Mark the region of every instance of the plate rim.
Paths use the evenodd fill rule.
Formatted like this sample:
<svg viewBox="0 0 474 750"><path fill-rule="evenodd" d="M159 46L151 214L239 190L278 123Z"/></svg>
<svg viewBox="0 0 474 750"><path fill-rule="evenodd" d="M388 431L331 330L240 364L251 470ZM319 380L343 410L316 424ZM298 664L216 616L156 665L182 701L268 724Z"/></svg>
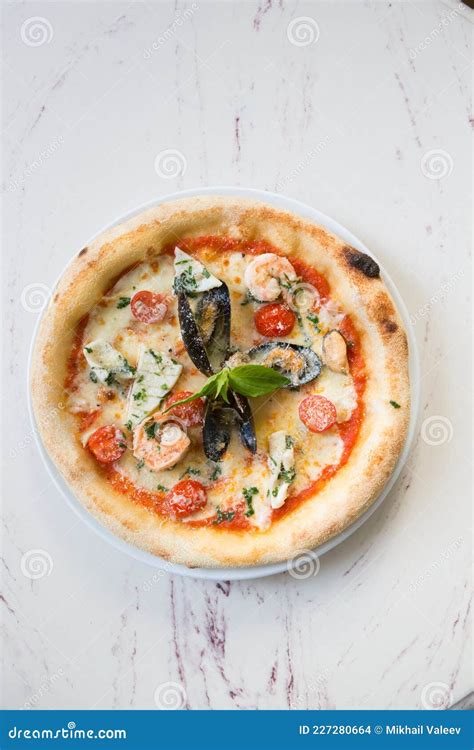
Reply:
<svg viewBox="0 0 474 750"><path fill-rule="evenodd" d="M379 260L365 245L361 240L336 220L317 209L296 199L268 191L237 186L212 186L195 188L169 193L136 206L100 229L85 245L90 243L106 231L150 208L181 198L194 197L201 195L230 195L257 199L296 214L321 225L348 243L375 259L382 269L384 280L403 320L408 338L410 387L411 399L409 425L404 445L394 468L378 497L364 513L344 530L310 552L318 558L343 542L363 525L376 511L390 493L401 473L410 453L415 435L420 412L420 362L417 342L406 305L396 285ZM298 563L300 556L281 562L254 566L207 568L192 568L163 559L122 540L105 527L80 503L46 451L37 428L31 400L31 363L39 327L47 305L45 304L36 322L30 344L27 366L27 406L35 443L50 479L76 515L103 539L116 548L136 560L162 571L187 577L218 581L249 580L291 571ZM51 287L54 289L75 256L72 255Z"/></svg>

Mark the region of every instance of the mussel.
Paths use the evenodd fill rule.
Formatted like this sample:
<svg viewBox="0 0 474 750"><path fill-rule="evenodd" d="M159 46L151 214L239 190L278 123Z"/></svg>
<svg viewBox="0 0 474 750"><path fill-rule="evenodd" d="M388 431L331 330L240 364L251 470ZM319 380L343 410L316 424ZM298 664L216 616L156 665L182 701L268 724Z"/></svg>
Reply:
<svg viewBox="0 0 474 750"><path fill-rule="evenodd" d="M208 401L206 408L203 430L203 446L206 457L217 462L227 450L230 440L232 427L237 424L242 444L252 453L256 453L257 445L252 413L248 400L240 394L229 392L229 403L227 404L223 401Z"/></svg>
<svg viewBox="0 0 474 750"><path fill-rule="evenodd" d="M307 383L319 376L322 366L320 358L310 347L284 342L268 342L254 347L246 353L252 362L274 368L290 379L290 388L298 387Z"/></svg>
<svg viewBox="0 0 474 750"><path fill-rule="evenodd" d="M201 372L208 376L221 369L229 353L231 309L230 296L228 288L223 282L222 285L201 294L192 308L190 298L183 292L178 292L178 315L183 342L192 361Z"/></svg>
<svg viewBox="0 0 474 750"><path fill-rule="evenodd" d="M230 354L231 301L228 287L223 281L220 286L191 297L184 291L178 291L178 314L182 338L190 358L196 367L206 376L210 376L222 369ZM222 400L207 403L203 432L203 444L205 455L210 459L216 461L224 454L230 441L232 425L237 423L242 443L252 453L256 452L257 444L251 408L247 398L229 391L229 405Z"/></svg>
<svg viewBox="0 0 474 750"><path fill-rule="evenodd" d="M239 424L239 432L242 443L251 453L256 453L257 447L256 435L251 407L246 397L233 391L230 395L230 402L236 413L237 420Z"/></svg>
<svg viewBox="0 0 474 750"><path fill-rule="evenodd" d="M208 400L206 408L203 430L203 444L204 452L207 458L218 462L226 451L230 441L234 414L232 409L228 407L221 401L212 401Z"/></svg>

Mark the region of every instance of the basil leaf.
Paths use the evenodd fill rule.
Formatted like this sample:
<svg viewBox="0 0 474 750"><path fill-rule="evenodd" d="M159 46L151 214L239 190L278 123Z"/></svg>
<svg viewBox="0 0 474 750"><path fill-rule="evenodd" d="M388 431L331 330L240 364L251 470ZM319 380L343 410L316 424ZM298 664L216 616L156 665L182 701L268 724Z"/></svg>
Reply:
<svg viewBox="0 0 474 750"><path fill-rule="evenodd" d="M227 380L227 374L223 371L211 376L199 391L186 398L175 402L162 412L165 414L176 406L190 402L200 397L206 396L210 398L216 398L222 388L219 381L222 381L223 377Z"/></svg>
<svg viewBox="0 0 474 750"><path fill-rule="evenodd" d="M267 394L290 383L290 380L274 369L260 365L241 365L229 371L229 383L231 388L242 395L254 397Z"/></svg>

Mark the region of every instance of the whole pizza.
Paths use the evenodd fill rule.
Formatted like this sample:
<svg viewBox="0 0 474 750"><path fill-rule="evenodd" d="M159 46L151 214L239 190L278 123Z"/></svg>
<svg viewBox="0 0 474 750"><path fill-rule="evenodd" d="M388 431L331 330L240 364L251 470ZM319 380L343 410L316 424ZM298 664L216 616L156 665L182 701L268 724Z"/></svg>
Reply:
<svg viewBox="0 0 474 750"><path fill-rule="evenodd" d="M192 567L244 566L281 561L319 545L347 527L374 502L392 472L405 440L409 419L408 345L404 327L375 261L317 225L266 204L233 197L204 196L165 203L111 229L81 250L60 280L42 320L34 351L31 384L36 421L48 452L79 499L93 515L119 537L162 558Z"/></svg>

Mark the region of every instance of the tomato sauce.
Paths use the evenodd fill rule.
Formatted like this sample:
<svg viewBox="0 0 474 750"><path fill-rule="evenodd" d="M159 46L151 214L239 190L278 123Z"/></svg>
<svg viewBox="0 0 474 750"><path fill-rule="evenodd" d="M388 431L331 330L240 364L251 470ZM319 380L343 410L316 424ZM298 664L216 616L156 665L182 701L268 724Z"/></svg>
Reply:
<svg viewBox="0 0 474 750"><path fill-rule="evenodd" d="M290 495L282 507L273 511L272 521L277 521L293 511L303 502L322 490L339 469L346 464L357 440L364 414L364 404L363 399L366 383L365 366L359 334L350 316L346 314L339 327L348 344L347 353L350 371L358 399L357 405L348 421L335 426L343 443L343 449L339 462L325 467L317 479L295 495ZM218 253L227 252L240 252L253 255L270 252L283 256L284 254L265 240L245 241L236 238L224 237L217 235L207 235L180 240L179 245L181 249L192 254L208 248ZM115 490L130 497L139 504L159 514L165 514L164 503L165 493L148 491L133 484L133 482L109 465L101 468L107 479ZM246 512L246 506L240 502L232 507L233 517L216 523L216 516L201 520L187 521L188 525L195 527L213 526L217 529L231 529L236 531L248 529L250 525ZM68 375L66 381L66 389L75 390L74 382L76 374L83 364L82 353L84 331L88 321L87 314L78 324L68 365ZM296 272L305 282L314 286L317 290L323 303L330 298L330 286L326 278L313 267L303 261L291 260ZM94 422L96 412L80 415L82 422ZM173 256L176 242L163 249L164 254ZM134 263L118 276L108 291L113 287L117 280L138 265ZM80 429L86 429L87 424Z"/></svg>

